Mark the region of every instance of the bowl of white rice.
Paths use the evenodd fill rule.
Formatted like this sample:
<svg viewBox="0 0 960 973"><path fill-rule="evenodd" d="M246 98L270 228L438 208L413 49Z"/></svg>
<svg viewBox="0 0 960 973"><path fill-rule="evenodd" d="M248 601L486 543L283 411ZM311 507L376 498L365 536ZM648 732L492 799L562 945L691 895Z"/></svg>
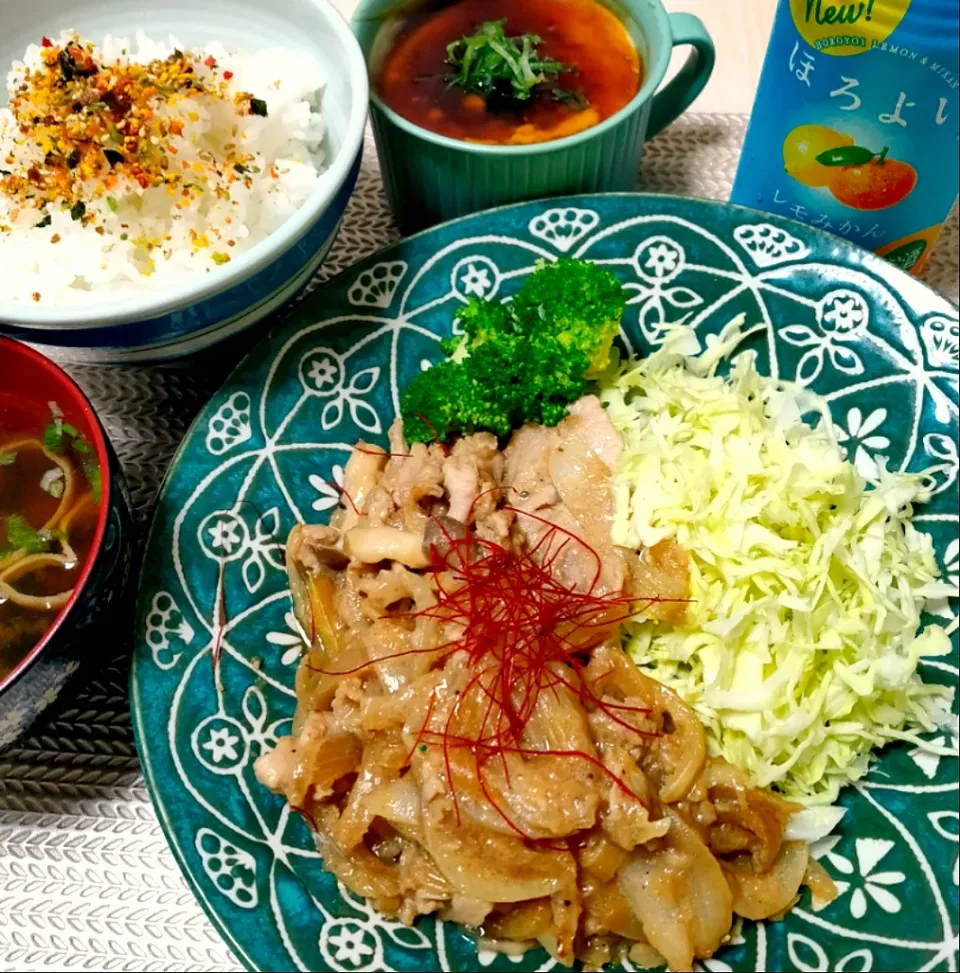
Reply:
<svg viewBox="0 0 960 973"><path fill-rule="evenodd" d="M330 247L358 176L368 96L367 74L360 50L345 21L328 0L290 0L270 5L249 0L176 2L149 7L107 0L98 3L0 0L0 323L0 330L64 359L115 362L163 361L197 352L256 323L294 296L314 275Z"/></svg>

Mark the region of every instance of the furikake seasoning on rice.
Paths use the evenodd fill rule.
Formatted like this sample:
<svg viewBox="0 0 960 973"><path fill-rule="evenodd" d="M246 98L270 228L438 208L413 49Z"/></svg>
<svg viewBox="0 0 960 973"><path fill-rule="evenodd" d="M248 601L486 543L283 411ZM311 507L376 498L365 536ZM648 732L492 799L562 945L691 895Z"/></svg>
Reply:
<svg viewBox="0 0 960 973"><path fill-rule="evenodd" d="M9 105L0 110L0 258L7 271L0 280L0 300L71 304L150 290L225 264L276 229L311 194L322 174L324 128L318 105L324 81L320 68L307 54L277 49L248 53L229 52L216 42L190 51L137 34L136 45L108 36L100 47L66 31L56 41L44 36L7 75Z"/></svg>

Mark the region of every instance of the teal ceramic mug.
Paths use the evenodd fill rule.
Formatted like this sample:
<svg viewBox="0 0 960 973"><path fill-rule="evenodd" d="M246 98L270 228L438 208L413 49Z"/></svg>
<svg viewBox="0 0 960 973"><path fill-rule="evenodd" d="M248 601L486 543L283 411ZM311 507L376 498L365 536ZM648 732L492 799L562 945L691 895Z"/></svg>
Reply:
<svg viewBox="0 0 960 973"><path fill-rule="evenodd" d="M404 234L482 209L527 199L581 193L630 190L635 188L645 140L656 135L690 105L710 78L715 58L714 44L701 21L689 13L667 13L659 0L602 0L623 22L640 53L644 71L642 87L629 103L596 126L564 138L527 145L503 146L471 143L439 135L410 122L386 106L375 91L382 58L416 0L361 0L351 23L361 46L371 75L371 114L383 177L392 210ZM679 73L661 89L674 45L690 45L693 49Z"/></svg>

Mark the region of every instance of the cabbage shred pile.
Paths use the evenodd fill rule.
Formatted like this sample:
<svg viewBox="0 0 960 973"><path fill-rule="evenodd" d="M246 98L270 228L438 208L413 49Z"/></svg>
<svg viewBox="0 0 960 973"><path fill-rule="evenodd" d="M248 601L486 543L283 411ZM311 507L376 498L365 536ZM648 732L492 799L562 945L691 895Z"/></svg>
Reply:
<svg viewBox="0 0 960 973"><path fill-rule="evenodd" d="M918 633L925 602L957 594L939 579L931 538L910 525L913 505L929 498L922 476L881 471L877 482L867 484L836 444L822 400L759 375L752 350L735 356L728 377L717 376L716 367L745 336L738 318L704 351L690 329L671 330L661 348L645 360L626 362L604 380L602 398L626 443L616 482L615 543L638 548L672 537L691 553L691 602L687 629L674 629L652 620L638 620L629 628L627 648L635 662L692 704L705 725L712 752L748 770L756 781L806 805L832 803L841 787L867 773L873 749L894 740L914 740L949 720L954 690L922 681L917 668L921 658L948 655L952 645L943 627L933 625ZM814 429L801 420L813 407L824 418Z"/></svg>

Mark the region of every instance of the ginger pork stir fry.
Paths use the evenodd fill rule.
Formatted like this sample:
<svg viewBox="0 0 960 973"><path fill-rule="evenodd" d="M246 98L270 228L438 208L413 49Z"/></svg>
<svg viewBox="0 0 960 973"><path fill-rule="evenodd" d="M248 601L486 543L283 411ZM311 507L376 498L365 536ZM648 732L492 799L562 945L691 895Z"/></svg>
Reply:
<svg viewBox="0 0 960 973"><path fill-rule="evenodd" d="M405 443L399 423L391 430L390 452L360 442L346 467L343 505L328 526L297 525L288 540L287 559L295 612L311 645L298 670L295 731L257 762L257 775L310 821L326 866L346 886L405 923L430 912L472 928L486 947L514 953L540 943L565 965L579 959L593 969L628 955L634 962L685 970L728 940L736 915L756 919L779 916L793 905L804 882L829 899L832 885L809 859L807 845L783 839L794 805L750 785L741 770L707 756L702 728L690 707L637 669L620 648L619 623L639 611L668 625L683 625L688 591L687 554L671 542L640 552L615 548L610 541L611 477L622 444L596 398L581 398L557 427L524 426L504 448L487 432L460 438L451 446Z"/></svg>

